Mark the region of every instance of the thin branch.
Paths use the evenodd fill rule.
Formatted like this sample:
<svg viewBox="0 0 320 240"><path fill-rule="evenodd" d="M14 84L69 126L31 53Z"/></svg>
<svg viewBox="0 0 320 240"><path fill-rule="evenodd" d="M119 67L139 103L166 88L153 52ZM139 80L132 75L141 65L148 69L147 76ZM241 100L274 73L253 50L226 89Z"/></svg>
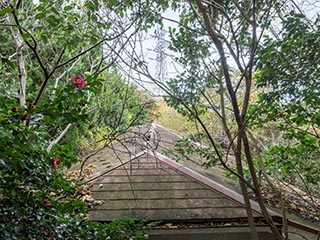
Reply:
<svg viewBox="0 0 320 240"><path fill-rule="evenodd" d="M56 66L56 69L61 67L73 61L79 57L85 54L103 43L106 42L114 40L118 38L130 29L137 20L137 18L128 25L125 29L115 36L113 37L108 38L104 38L85 50L81 52L75 56L64 62Z"/></svg>
<svg viewBox="0 0 320 240"><path fill-rule="evenodd" d="M49 78L49 73L45 66L44 65L37 51L37 43L35 39L29 31L28 31L20 25L20 22L17 17L16 13L16 9L13 7L12 6L13 11L12 12L15 22L22 37L23 33L23 31L27 33L31 38L34 44L33 46L29 41L25 40L24 40L27 45L33 52L34 53L38 63L39 63L40 67L42 70L45 76L45 78Z"/></svg>
<svg viewBox="0 0 320 240"><path fill-rule="evenodd" d="M58 143L59 143L61 139L65 136L69 129L71 128L72 124L68 124L66 127L55 140L52 141L47 148L47 152L50 152L53 147Z"/></svg>
<svg viewBox="0 0 320 240"><path fill-rule="evenodd" d="M245 12L239 4L238 1L234 0L232 0L232 1L236 7L240 12L242 16L246 19L248 23L253 24L254 24L254 20L251 20L250 18Z"/></svg>
<svg viewBox="0 0 320 240"><path fill-rule="evenodd" d="M57 88L58 84L58 83L67 73L71 71L76 64L77 64L80 59L79 57L78 59L73 62L71 66L58 77L56 79L55 83L54 88Z"/></svg>

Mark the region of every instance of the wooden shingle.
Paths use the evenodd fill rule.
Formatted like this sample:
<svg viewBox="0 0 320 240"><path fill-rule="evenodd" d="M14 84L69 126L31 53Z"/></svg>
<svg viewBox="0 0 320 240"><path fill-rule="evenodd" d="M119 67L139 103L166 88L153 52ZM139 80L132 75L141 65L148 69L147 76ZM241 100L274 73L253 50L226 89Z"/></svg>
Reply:
<svg viewBox="0 0 320 240"><path fill-rule="evenodd" d="M159 220L172 221L179 220L202 219L220 220L229 219L245 219L247 216L245 208L241 201L241 195L223 187L213 181L198 174L187 168L172 161L161 154L145 151L144 153L108 171L92 181L91 188L94 199L104 202L90 212L90 219L96 221L110 221L127 217L150 220L150 221ZM254 216L261 217L258 209L253 211Z"/></svg>

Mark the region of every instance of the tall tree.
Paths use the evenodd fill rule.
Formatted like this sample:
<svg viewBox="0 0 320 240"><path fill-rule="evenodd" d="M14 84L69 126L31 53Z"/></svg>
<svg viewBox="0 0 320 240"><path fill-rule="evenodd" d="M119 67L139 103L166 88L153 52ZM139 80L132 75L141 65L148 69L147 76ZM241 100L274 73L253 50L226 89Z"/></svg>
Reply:
<svg viewBox="0 0 320 240"><path fill-rule="evenodd" d="M147 66L136 70L150 78L166 92L168 103L184 114L198 121L222 165L238 177L245 203L247 207L248 219L252 234L252 240L257 238L248 195L248 188L253 192L268 223L276 239L282 239L281 234L273 222L263 201L260 183L257 178L257 172L247 131L247 124L251 117L248 112L254 79L254 73L256 69L257 51L261 46L263 37L268 31L272 20L285 2L279 1L205 1L197 0L193 1L171 1L172 9L179 9L176 14L180 16L176 19L164 17L168 21L175 22L178 26L170 29L170 49L176 53L175 59L181 66L181 72L167 83L161 82L150 75ZM215 114L221 122L225 133L228 139L228 149L232 151L236 160L237 171L234 171L227 166L228 154L222 155L215 140L215 133L209 130L207 124L200 115L207 111ZM251 181L247 181L244 176L243 167L248 167Z"/></svg>

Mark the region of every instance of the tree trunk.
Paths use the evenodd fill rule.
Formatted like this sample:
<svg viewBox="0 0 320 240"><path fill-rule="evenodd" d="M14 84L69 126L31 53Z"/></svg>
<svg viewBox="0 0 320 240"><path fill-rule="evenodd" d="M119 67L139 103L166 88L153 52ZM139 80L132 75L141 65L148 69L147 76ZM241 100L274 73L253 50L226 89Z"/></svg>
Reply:
<svg viewBox="0 0 320 240"><path fill-rule="evenodd" d="M240 137L238 135L237 139L237 143L235 147L235 145L230 131L227 125L226 118L225 108L224 93L224 88L222 83L222 79L221 77L219 83L220 97L221 111L223 128L228 138L230 146L235 155L236 161L237 173L244 178L242 163L241 154L241 146L242 142ZM255 223L253 215L250 201L247 186L243 179L239 178L239 183L243 197L247 214L248 222L251 234L251 239L254 240L258 239Z"/></svg>
<svg viewBox="0 0 320 240"><path fill-rule="evenodd" d="M19 31L15 31L12 26L11 28L10 26L10 30L16 46L16 52L19 70L19 78L20 82L19 95L19 102L21 107L26 107L26 88L27 72L25 66L25 64L24 59L22 51L23 47L23 40L21 36ZM12 25L11 17L8 16L7 19L10 25L11 23Z"/></svg>
<svg viewBox="0 0 320 240"><path fill-rule="evenodd" d="M256 174L255 168L253 163L253 159L251 154L250 145L245 130L243 130L240 134L241 137L243 141L244 149L246 156L247 163L250 171L250 174L252 178L253 185L255 189L255 195L259 204L262 213L266 219L275 237L280 240L283 239L279 230L275 225L263 201L261 190Z"/></svg>
<svg viewBox="0 0 320 240"><path fill-rule="evenodd" d="M239 179L239 182L245 205L248 218L248 222L251 234L251 239L256 240L254 239L258 239L257 231L256 230L255 223L253 215L250 201L247 187L246 183L241 179ZM237 148L235 153L236 159L236 161L237 171L239 175L244 176L243 171L242 161L241 156L241 145L242 143L241 138L239 135L237 138Z"/></svg>

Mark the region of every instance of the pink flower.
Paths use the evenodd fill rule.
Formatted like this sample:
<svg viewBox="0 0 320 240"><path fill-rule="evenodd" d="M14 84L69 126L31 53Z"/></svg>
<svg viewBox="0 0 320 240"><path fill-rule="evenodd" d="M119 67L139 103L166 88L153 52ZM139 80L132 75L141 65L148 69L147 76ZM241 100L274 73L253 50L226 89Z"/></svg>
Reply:
<svg viewBox="0 0 320 240"><path fill-rule="evenodd" d="M57 162L61 159L54 157L51 159L51 166L53 169L57 169L58 167Z"/></svg>
<svg viewBox="0 0 320 240"><path fill-rule="evenodd" d="M44 200L43 198L43 203L47 206L51 206L51 202L46 198Z"/></svg>
<svg viewBox="0 0 320 240"><path fill-rule="evenodd" d="M72 76L72 81L75 85L77 88L82 89L87 83L82 77L78 76L74 76L73 78Z"/></svg>
<svg viewBox="0 0 320 240"><path fill-rule="evenodd" d="M43 235L48 236L49 234L48 230L43 230Z"/></svg>

